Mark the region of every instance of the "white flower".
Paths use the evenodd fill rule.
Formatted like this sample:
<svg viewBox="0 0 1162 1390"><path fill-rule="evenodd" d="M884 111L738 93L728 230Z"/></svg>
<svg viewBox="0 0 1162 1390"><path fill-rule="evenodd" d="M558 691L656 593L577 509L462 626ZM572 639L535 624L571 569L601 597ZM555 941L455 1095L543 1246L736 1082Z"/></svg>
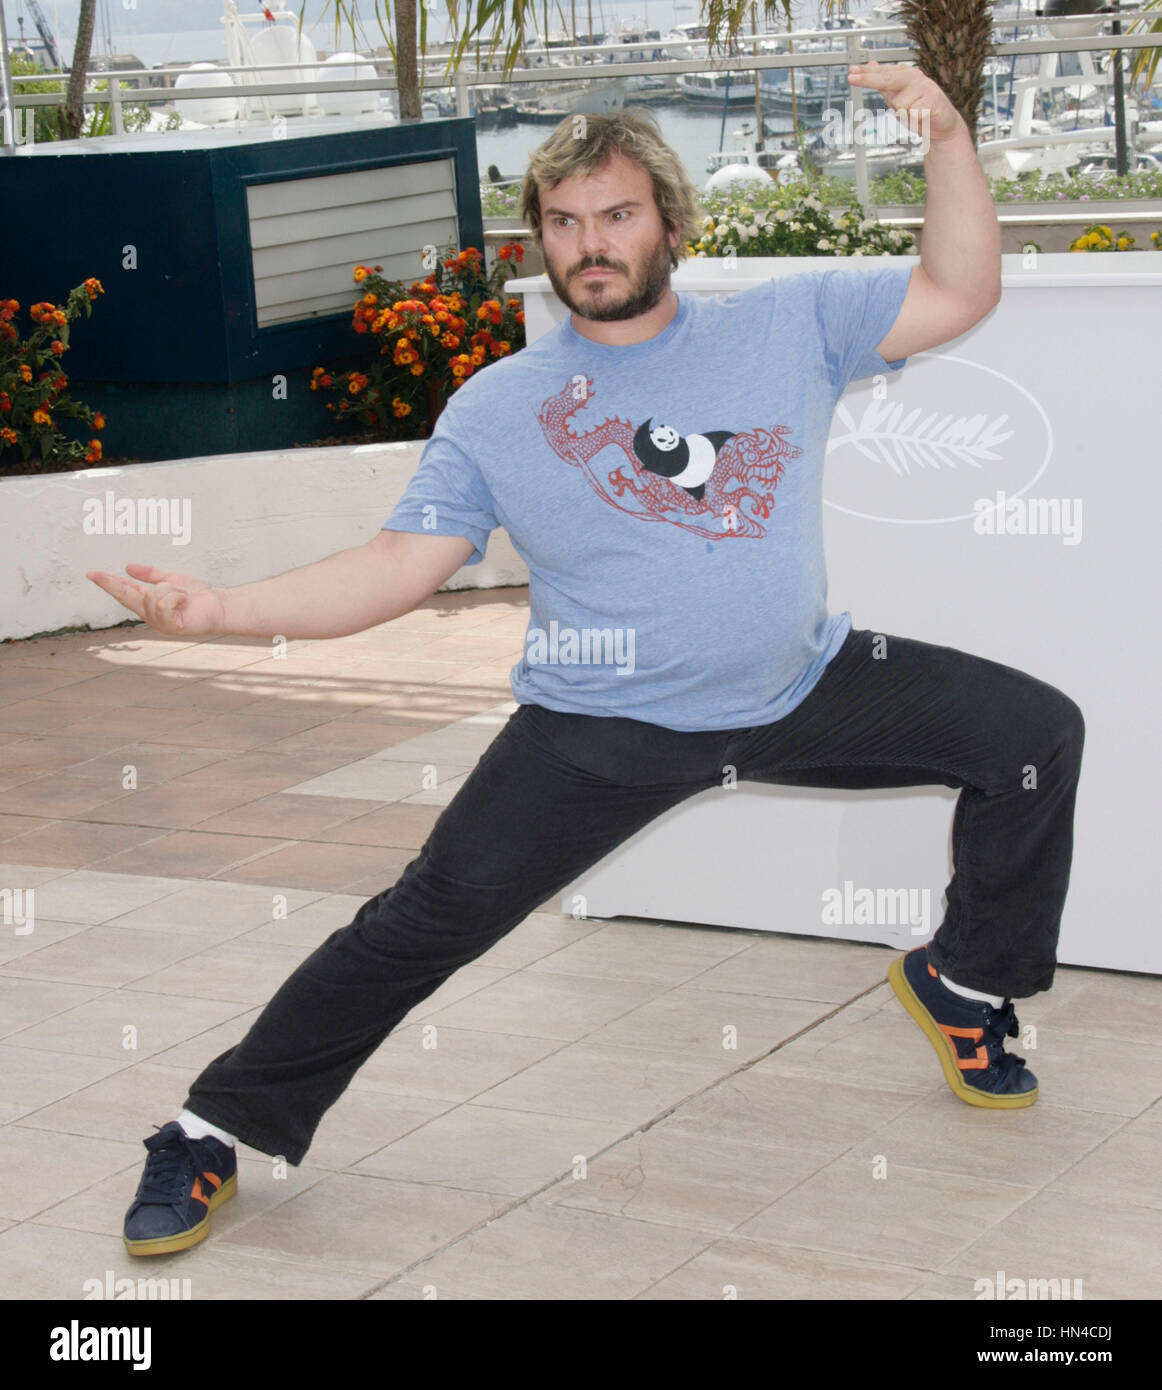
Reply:
<svg viewBox="0 0 1162 1390"><path fill-rule="evenodd" d="M797 221L792 221L790 224L790 230L795 231L800 230L801 224Z"/></svg>
<svg viewBox="0 0 1162 1390"><path fill-rule="evenodd" d="M837 240L837 245L844 246L849 242L849 235L845 232L840 234Z"/></svg>
<svg viewBox="0 0 1162 1390"><path fill-rule="evenodd" d="M817 244L819 250L827 250L831 248L831 242L825 238L821 238Z"/></svg>
<svg viewBox="0 0 1162 1390"><path fill-rule="evenodd" d="M779 208L775 214L776 219L781 222L786 220L789 215L785 208Z"/></svg>
<svg viewBox="0 0 1162 1390"><path fill-rule="evenodd" d="M702 227L709 229L714 226L714 218L711 216L706 216L702 221Z"/></svg>
<svg viewBox="0 0 1162 1390"><path fill-rule="evenodd" d="M862 249L857 248L851 253L853 257L863 256L864 252Z"/></svg>
<svg viewBox="0 0 1162 1390"><path fill-rule="evenodd" d="M765 234L770 235L774 233L775 229L774 225L769 221L764 223L762 229Z"/></svg>
<svg viewBox="0 0 1162 1390"><path fill-rule="evenodd" d="M859 223L859 229L861 232L865 232L877 225L874 219L865 219Z"/></svg>

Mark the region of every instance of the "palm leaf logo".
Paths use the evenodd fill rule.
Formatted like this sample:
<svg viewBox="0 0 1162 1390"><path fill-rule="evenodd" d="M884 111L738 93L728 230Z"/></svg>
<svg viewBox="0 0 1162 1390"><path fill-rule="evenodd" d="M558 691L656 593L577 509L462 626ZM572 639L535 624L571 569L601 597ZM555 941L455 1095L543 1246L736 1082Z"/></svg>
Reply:
<svg viewBox="0 0 1162 1390"><path fill-rule="evenodd" d="M910 476L914 470L956 469L962 466L980 469L985 462L994 462L1002 458L995 448L1013 436L1012 429L998 434L1009 418L1005 413L990 419L983 414L960 416L932 411L921 420L922 408L915 408L905 414L903 403L872 400L867 403L858 422L844 403L837 404L836 413L848 432L830 438L826 452L849 443L871 462L887 465L897 476Z"/></svg>

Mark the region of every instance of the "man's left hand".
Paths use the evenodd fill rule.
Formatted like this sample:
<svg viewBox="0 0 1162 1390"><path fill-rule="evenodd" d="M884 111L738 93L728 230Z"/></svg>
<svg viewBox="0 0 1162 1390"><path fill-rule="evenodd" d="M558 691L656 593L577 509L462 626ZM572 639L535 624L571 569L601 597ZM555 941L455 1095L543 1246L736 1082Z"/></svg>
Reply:
<svg viewBox="0 0 1162 1390"><path fill-rule="evenodd" d="M881 92L887 105L906 128L918 134L925 134L922 123L923 113L927 112L928 136L933 142L951 139L967 126L963 118L940 87L917 67L907 64L880 65L875 59L866 64L852 65L848 68L850 84L876 88Z"/></svg>

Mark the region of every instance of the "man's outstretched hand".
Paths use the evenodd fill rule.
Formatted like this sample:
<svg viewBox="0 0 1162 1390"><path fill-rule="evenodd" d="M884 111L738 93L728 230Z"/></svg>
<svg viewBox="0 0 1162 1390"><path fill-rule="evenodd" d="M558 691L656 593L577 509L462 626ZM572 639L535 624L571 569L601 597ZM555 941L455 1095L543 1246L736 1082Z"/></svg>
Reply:
<svg viewBox="0 0 1162 1390"><path fill-rule="evenodd" d="M165 571L149 565L131 563L124 566L133 579L97 571L87 571L85 576L160 633L178 637L196 637L225 633L225 612L220 592L198 577L182 573Z"/></svg>

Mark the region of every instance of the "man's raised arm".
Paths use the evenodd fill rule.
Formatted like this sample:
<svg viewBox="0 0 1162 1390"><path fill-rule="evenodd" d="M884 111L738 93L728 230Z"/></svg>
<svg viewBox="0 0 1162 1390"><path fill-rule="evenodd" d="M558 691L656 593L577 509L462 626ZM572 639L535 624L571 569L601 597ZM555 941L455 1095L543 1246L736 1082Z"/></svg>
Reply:
<svg viewBox="0 0 1162 1390"><path fill-rule="evenodd" d="M350 635L404 615L429 598L474 552L473 542L463 537L381 530L366 544L341 551L322 560L258 582L216 589L197 577L134 563L125 566L130 578L89 570L86 576L156 630L170 636L195 637L224 635L324 639Z"/></svg>

